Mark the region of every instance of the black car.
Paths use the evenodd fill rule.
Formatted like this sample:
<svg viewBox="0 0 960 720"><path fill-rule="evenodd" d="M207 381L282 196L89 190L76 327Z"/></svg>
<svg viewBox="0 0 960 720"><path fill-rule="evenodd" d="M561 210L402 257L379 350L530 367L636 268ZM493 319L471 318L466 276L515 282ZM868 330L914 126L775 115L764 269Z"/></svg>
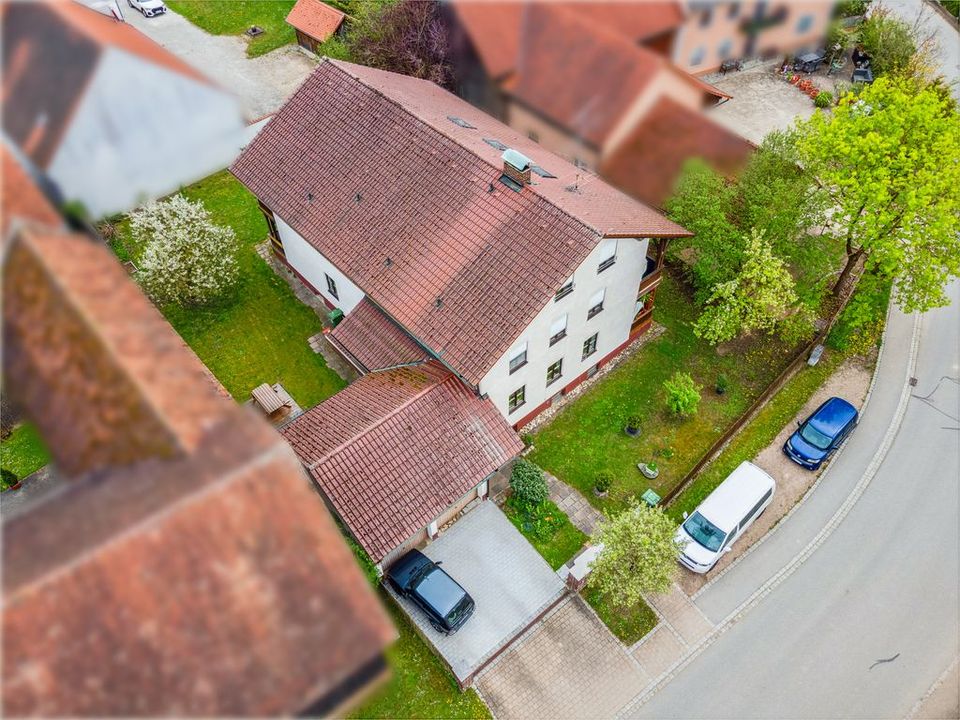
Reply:
<svg viewBox="0 0 960 720"><path fill-rule="evenodd" d="M392 565L386 573L386 579L399 595L409 598L425 612L433 628L441 633L452 634L461 628L473 613L475 603L468 593L439 566L418 550L411 550Z"/></svg>

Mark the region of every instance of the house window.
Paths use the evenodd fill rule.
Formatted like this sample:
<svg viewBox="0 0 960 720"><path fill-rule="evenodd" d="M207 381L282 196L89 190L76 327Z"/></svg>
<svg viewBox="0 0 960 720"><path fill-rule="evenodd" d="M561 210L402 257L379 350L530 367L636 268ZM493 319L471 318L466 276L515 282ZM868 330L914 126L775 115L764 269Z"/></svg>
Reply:
<svg viewBox="0 0 960 720"><path fill-rule="evenodd" d="M567 315L565 314L553 322L550 329L550 336L549 345L552 346L558 342L566 336L567 320Z"/></svg>
<svg viewBox="0 0 960 720"><path fill-rule="evenodd" d="M704 46L700 46L696 48L691 56L690 63L691 66L698 66L703 62L705 57L706 51Z"/></svg>
<svg viewBox="0 0 960 720"><path fill-rule="evenodd" d="M582 359L585 359L595 353L597 348L597 344L598 334L595 334L584 341L583 346Z"/></svg>
<svg viewBox="0 0 960 720"><path fill-rule="evenodd" d="M522 367L527 364L527 345L525 342L522 346L513 351L509 359L509 373L511 374Z"/></svg>
<svg viewBox="0 0 960 720"><path fill-rule="evenodd" d="M328 291L335 299L339 299L337 288L335 281L329 275L325 273L325 277Z"/></svg>
<svg viewBox="0 0 960 720"><path fill-rule="evenodd" d="M602 242L600 249L600 262L598 268L598 273L602 272L616 263L617 239L607 239Z"/></svg>
<svg viewBox="0 0 960 720"><path fill-rule="evenodd" d="M550 365L547 370L546 381L547 387L562 377L562 359Z"/></svg>
<svg viewBox="0 0 960 720"><path fill-rule="evenodd" d="M539 136L537 132L531 129L532 130L528 130L527 134L529 139L535 142L539 142Z"/></svg>
<svg viewBox="0 0 960 720"><path fill-rule="evenodd" d="M733 45L732 40L726 39L719 45L718 50L718 54L721 60L724 60L730 57L732 53L732 49Z"/></svg>
<svg viewBox="0 0 960 720"><path fill-rule="evenodd" d="M796 27L797 34L804 34L810 31L814 22L814 16L810 14L801 16Z"/></svg>
<svg viewBox="0 0 960 720"><path fill-rule="evenodd" d="M574 288L574 283L572 275L571 277L557 292L555 296L555 301L559 300L568 295L572 293Z"/></svg>
<svg viewBox="0 0 960 720"><path fill-rule="evenodd" d="M509 412L513 412L525 403L525 386L522 386L513 392L509 397L508 402Z"/></svg>
<svg viewBox="0 0 960 720"><path fill-rule="evenodd" d="M588 320L594 317L602 311L604 302L605 290L601 289L591 297L589 305L588 304L589 309L587 315Z"/></svg>

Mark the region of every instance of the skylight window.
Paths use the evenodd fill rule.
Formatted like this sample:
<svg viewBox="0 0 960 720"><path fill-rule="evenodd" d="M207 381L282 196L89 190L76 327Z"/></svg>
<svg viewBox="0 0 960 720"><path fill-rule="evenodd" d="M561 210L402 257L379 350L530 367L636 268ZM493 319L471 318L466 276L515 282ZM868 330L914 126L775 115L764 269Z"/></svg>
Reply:
<svg viewBox="0 0 960 720"><path fill-rule="evenodd" d="M489 145L500 151L504 151L508 149L508 146L499 141L494 139L484 138L483 141Z"/></svg>
<svg viewBox="0 0 960 720"><path fill-rule="evenodd" d="M456 116L449 116L448 114L447 119L453 123L461 127L469 129L476 129L476 127L464 119Z"/></svg>
<svg viewBox="0 0 960 720"><path fill-rule="evenodd" d="M547 178L555 178L557 177L542 167L538 165L532 165L531 168L532 172L542 177Z"/></svg>

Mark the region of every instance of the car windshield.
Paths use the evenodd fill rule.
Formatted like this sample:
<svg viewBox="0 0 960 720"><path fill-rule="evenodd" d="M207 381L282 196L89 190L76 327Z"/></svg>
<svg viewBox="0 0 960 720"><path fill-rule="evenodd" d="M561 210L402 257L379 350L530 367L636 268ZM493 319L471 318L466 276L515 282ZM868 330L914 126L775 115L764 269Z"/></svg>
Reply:
<svg viewBox="0 0 960 720"><path fill-rule="evenodd" d="M801 437L809 444L821 450L827 449L831 443L831 438L818 430L808 421L801 427L800 432Z"/></svg>
<svg viewBox="0 0 960 720"><path fill-rule="evenodd" d="M427 573L416 587L416 592L442 617L446 618L450 613L464 597L464 590L444 572L438 568L433 568L432 572Z"/></svg>
<svg viewBox="0 0 960 720"><path fill-rule="evenodd" d="M446 616L446 620L451 624L455 623L463 614L467 610L469 603L464 596L460 603Z"/></svg>
<svg viewBox="0 0 960 720"><path fill-rule="evenodd" d="M718 552L725 537L725 533L708 520L697 511L684 522L683 527L688 535L705 548L713 552Z"/></svg>

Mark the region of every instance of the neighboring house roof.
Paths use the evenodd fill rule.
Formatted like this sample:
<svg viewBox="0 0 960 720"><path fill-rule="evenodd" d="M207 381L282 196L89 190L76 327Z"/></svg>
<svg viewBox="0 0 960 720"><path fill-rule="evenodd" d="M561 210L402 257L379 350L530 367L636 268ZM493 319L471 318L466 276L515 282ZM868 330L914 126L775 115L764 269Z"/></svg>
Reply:
<svg viewBox="0 0 960 720"><path fill-rule="evenodd" d="M659 54L638 45L620 32L586 22L584 11L574 11L546 3L533 3L526 10L516 71L503 87L510 96L600 150L627 112L660 75L665 75L667 82L690 83L709 96L719 98L728 96L715 88L677 69Z"/></svg>
<svg viewBox="0 0 960 720"><path fill-rule="evenodd" d="M422 365L369 373L280 430L361 545L376 562L435 519L444 510L521 450L523 444L490 401L481 399L435 360Z"/></svg>
<svg viewBox="0 0 960 720"><path fill-rule="evenodd" d="M64 232L22 228L7 249L4 272L4 387L36 422L58 469L69 481L47 494L25 482L19 512L3 517L3 626L2 711L5 716L82 717L269 717L298 715L377 659L396 633L339 531L290 448L267 424L232 401L101 242Z"/></svg>
<svg viewBox="0 0 960 720"><path fill-rule="evenodd" d="M321 42L326 40L335 33L342 23L346 14L319 0L298 0L286 18L286 22L298 30Z"/></svg>
<svg viewBox="0 0 960 720"><path fill-rule="evenodd" d="M8 3L4 8L2 28L4 77L2 83L3 127L8 136L43 170L50 163L80 101L89 86L105 48L116 48L199 82L211 84L201 73L151 40L127 23L116 20L73 1Z"/></svg>
<svg viewBox="0 0 960 720"><path fill-rule="evenodd" d="M645 2L641 4L634 2L605 2L601 1L566 3L561 3L566 7L579 13L585 21L613 30L637 42L654 38L683 25L686 17L681 3L671 0L659 0L654 2Z"/></svg>
<svg viewBox="0 0 960 720"><path fill-rule="evenodd" d="M626 139L600 167L604 177L626 192L645 202L659 207L671 195L684 163L691 158L700 157L722 174L732 176L741 169L755 149L753 144L716 123L700 110L692 110L664 96L654 106Z"/></svg>
<svg viewBox="0 0 960 720"><path fill-rule="evenodd" d="M475 386L603 237L686 237L690 233L652 209L637 202L428 81L326 59L246 149L230 170L264 203L310 243L418 341ZM500 182L503 153L483 140L494 139L525 154L557 178L532 177L537 181L516 193ZM465 119L471 127L456 125L449 117Z"/></svg>
<svg viewBox="0 0 960 720"><path fill-rule="evenodd" d="M59 213L37 184L35 180L16 156L16 150L9 147L6 142L0 142L0 155L2 155L2 186L0 186L0 243L5 240L14 223L24 221L48 226L54 228L62 226L63 222Z"/></svg>
<svg viewBox="0 0 960 720"><path fill-rule="evenodd" d="M335 347L346 355L351 362L364 372L397 366L422 361L429 358L429 354L421 347L398 325L387 316L368 298L364 298L327 337Z"/></svg>

